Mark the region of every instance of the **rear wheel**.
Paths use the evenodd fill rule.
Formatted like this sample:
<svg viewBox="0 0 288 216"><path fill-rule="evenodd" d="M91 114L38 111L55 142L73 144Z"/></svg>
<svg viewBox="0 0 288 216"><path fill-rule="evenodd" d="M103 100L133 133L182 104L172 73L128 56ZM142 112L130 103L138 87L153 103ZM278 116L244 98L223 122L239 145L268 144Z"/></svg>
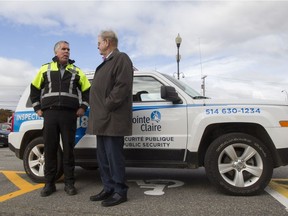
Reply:
<svg viewBox="0 0 288 216"><path fill-rule="evenodd" d="M27 175L35 182L40 183L45 183L44 172L45 159L44 152L44 142L43 137L38 137L31 141L27 146L24 152L23 159L24 168ZM62 157L62 152L60 148L59 149L57 155L57 172L56 177L57 181L63 174Z"/></svg>
<svg viewBox="0 0 288 216"><path fill-rule="evenodd" d="M212 183L221 190L232 195L254 195L262 192L269 182L272 176L273 168L273 163L271 155L268 149L261 141L250 135L242 133L232 133L221 136L212 142L207 151L205 158L205 167L207 176Z"/></svg>

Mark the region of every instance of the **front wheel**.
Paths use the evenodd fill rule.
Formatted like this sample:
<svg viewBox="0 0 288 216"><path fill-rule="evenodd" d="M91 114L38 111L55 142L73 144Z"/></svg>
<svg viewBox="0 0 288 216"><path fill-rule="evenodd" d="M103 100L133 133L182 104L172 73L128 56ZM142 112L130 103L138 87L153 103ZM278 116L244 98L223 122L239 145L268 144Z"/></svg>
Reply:
<svg viewBox="0 0 288 216"><path fill-rule="evenodd" d="M44 154L44 142L43 137L39 137L34 139L26 146L25 152L24 150L23 160L24 168L27 175L35 182L40 183L45 183L44 172L45 159ZM63 174L62 157L62 152L60 148L59 149L57 155L57 172L56 177L57 181Z"/></svg>
<svg viewBox="0 0 288 216"><path fill-rule="evenodd" d="M273 171L273 163L271 155L268 149L261 141L250 135L242 133L230 133L222 136L213 141L209 147L205 156L205 167L206 173L210 181L217 187L224 192L233 195L254 195L263 191L271 179Z"/></svg>

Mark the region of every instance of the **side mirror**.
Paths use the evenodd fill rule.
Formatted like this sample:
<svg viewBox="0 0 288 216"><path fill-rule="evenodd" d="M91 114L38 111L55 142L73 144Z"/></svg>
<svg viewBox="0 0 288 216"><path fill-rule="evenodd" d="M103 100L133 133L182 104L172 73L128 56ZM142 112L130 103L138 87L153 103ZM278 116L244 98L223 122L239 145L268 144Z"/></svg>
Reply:
<svg viewBox="0 0 288 216"><path fill-rule="evenodd" d="M161 98L169 101L173 102L173 104L179 103L177 104L182 104L183 102L176 91L174 87L170 86L161 86Z"/></svg>

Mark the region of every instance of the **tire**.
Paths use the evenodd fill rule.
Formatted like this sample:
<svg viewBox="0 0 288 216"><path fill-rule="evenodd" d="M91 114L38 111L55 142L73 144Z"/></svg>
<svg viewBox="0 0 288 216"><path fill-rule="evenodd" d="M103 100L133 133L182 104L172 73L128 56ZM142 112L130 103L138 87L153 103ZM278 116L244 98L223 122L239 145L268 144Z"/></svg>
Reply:
<svg viewBox="0 0 288 216"><path fill-rule="evenodd" d="M25 149L23 157L23 161L24 167L26 173L29 177L31 179L35 182L38 183L43 183L45 182L44 173L44 166L45 162L44 151L44 142L43 137L38 137L33 140L29 143ZM57 154L57 167L56 180L58 180L63 174L62 156L62 152L60 148Z"/></svg>
<svg viewBox="0 0 288 216"><path fill-rule="evenodd" d="M206 152L204 164L207 176L211 183L213 184L224 193L232 195L245 196L255 195L261 193L268 184L271 179L273 171L273 161L270 153L265 145L261 141L250 135L242 133L231 133L222 136L213 141Z"/></svg>

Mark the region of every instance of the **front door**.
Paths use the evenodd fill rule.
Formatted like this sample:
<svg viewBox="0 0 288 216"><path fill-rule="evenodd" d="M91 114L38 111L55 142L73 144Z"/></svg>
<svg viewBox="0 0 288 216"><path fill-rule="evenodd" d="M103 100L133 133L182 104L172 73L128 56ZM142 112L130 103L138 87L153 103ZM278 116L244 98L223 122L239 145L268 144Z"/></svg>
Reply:
<svg viewBox="0 0 288 216"><path fill-rule="evenodd" d="M126 160L131 162L144 163L168 163L183 162L186 149L187 139L187 106L184 99L182 104L174 104L161 98L161 86L164 85L160 78L144 75L135 75L133 85L133 135L125 137L125 148Z"/></svg>

